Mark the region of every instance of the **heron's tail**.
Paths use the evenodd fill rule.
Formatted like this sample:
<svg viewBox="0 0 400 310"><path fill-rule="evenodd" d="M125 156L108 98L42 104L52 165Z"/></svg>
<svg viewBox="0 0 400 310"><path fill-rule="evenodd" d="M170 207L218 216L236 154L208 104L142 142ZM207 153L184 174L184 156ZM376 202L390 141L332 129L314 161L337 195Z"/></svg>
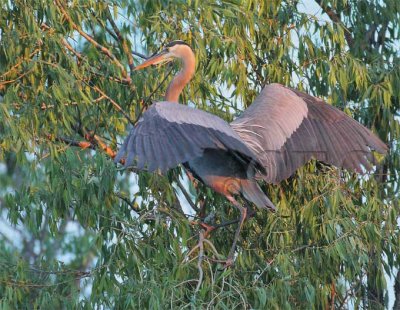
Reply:
<svg viewBox="0 0 400 310"><path fill-rule="evenodd" d="M254 203L258 208L263 209L268 209L272 211L276 211L276 207L274 205L261 189L255 180L249 179L245 179L247 180L242 180L241 185L241 192L246 199Z"/></svg>

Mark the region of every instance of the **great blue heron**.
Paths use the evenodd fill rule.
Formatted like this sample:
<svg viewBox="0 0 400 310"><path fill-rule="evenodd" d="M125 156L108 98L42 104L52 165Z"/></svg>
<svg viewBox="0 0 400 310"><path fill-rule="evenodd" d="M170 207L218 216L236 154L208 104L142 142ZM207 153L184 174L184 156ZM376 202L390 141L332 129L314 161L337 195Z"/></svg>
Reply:
<svg viewBox="0 0 400 310"><path fill-rule="evenodd" d="M195 56L189 45L182 41L173 41L165 46L163 50L135 68L139 70L153 64L158 64L177 58L182 61L183 67L168 86L164 101L154 103L144 114L128 135L116 157L117 162L126 156L125 166L129 166L135 161L138 169L145 169L151 172L157 170L163 172L182 163L192 171L195 177L217 192L225 196L240 212L240 217L234 240L227 259L228 264L232 262L237 241L248 210L235 199L235 195L241 194L245 199L255 204L258 208L275 210L275 207L259 186L256 180L261 179L269 183L277 183L291 176L297 168L303 165L313 157L323 162L359 172L364 168L370 171L374 159L371 149L385 155L388 147L368 129L336 108L308 94L277 84L266 85L253 103L237 118L230 124L216 116L178 103L180 93L193 76L195 71Z"/></svg>

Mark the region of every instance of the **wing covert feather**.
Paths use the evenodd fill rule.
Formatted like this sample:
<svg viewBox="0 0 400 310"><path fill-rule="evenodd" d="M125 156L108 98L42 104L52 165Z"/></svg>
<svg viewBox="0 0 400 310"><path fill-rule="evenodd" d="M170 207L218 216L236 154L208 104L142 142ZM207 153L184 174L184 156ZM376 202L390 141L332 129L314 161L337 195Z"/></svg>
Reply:
<svg viewBox="0 0 400 310"><path fill-rule="evenodd" d="M251 161L259 162L256 156L245 143L243 143L237 133L223 120L216 116L203 111L179 104L168 102L157 102L148 109L126 138L115 159L116 163L126 156L125 166L132 165L135 160L138 169L143 169L147 167L147 170L154 171L158 169L163 172L180 164L196 158L203 154L204 149L211 148L228 150L240 153Z"/></svg>
<svg viewBox="0 0 400 310"><path fill-rule="evenodd" d="M368 129L341 111L319 99L299 91L276 84L272 84L265 87L252 105L238 118L231 124L245 143L255 152L266 170L258 176L269 182L277 183L293 174L295 170L312 158L340 167L359 172L363 171L362 166L369 171L372 167L370 163L374 163L374 157L370 151L374 150L385 155L388 147L375 135Z"/></svg>
<svg viewBox="0 0 400 310"><path fill-rule="evenodd" d="M271 151L279 149L283 146L287 139L300 125L305 117L307 116L308 110L306 103L292 92L286 91L285 87L279 84L270 84L265 87L250 106L237 118L231 124L232 127L246 143L257 144L264 150ZM286 118L281 118L283 114Z"/></svg>

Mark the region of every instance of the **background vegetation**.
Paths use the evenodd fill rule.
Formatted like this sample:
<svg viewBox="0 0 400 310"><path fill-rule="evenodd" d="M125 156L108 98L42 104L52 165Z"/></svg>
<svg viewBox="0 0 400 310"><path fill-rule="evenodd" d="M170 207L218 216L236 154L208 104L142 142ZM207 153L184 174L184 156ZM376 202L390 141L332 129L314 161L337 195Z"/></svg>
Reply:
<svg viewBox="0 0 400 310"><path fill-rule="evenodd" d="M145 308L158 309L187 307L216 309L383 308L394 302L400 307L399 240L399 147L400 69L399 38L400 2L396 0L309 0L319 10L318 17L304 11L303 1L287 0L127 1L0 0L0 309L114 308L119 309ZM216 223L237 217L236 211L222 198L200 184L191 185L181 167L163 175L121 170L110 159L129 129L128 118L134 121L152 100L160 99L177 65L136 72L131 69L142 59L173 39L182 39L192 46L197 56L197 73L180 100L230 120L250 104L265 83L277 82L307 91L342 109L378 134L391 147L390 152L373 174L362 177L314 162L299 170L295 176L277 186L262 185L279 210L276 214L260 212L245 225L238 248L236 264L227 271L208 259L198 260L199 250L188 253L198 243L199 227L193 222L206 211ZM227 255L235 227L225 227L213 233L210 240L222 257ZM395 296L390 296L386 274L397 278ZM208 257L215 256L208 243L203 250Z"/></svg>

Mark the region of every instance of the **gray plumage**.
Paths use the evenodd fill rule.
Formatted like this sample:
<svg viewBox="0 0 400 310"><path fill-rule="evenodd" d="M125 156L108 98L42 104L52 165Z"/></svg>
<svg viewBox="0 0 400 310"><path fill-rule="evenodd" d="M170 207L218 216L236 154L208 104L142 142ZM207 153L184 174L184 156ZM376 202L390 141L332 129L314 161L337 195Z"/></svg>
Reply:
<svg viewBox="0 0 400 310"><path fill-rule="evenodd" d="M269 183L277 183L291 176L299 167L303 165L313 157L326 163L341 167L361 173L363 167L367 170L371 169L375 159L370 151L374 150L382 154L386 153L387 146L369 130L343 112L321 100L296 90L290 89L279 84L272 84L265 87L250 107L239 117L231 123L232 128L236 131L242 139L257 155L258 160L262 162L266 172L258 175Z"/></svg>
<svg viewBox="0 0 400 310"><path fill-rule="evenodd" d="M162 172L202 156L205 149L214 149L235 152L245 160L265 169L260 169L258 176L268 182L277 183L291 176L297 169L313 157L326 163L358 172L362 172L362 167L369 171L374 160L371 149L384 154L387 149L386 145L369 130L336 108L316 98L296 90L289 89L279 84L272 84L265 87L250 107L239 117L230 124L209 113L179 104L167 102L157 102L150 107L130 133L116 156L116 162L127 155L125 166L132 165L135 160L137 168L146 169L151 172L158 169Z"/></svg>
<svg viewBox="0 0 400 310"><path fill-rule="evenodd" d="M172 58L181 59L184 68L174 77L166 91L165 101L155 103L146 111L125 140L115 159L116 163L125 158L125 166L135 164L138 169L157 170L164 172L182 163L202 182L217 192L225 196L240 212L239 223L227 261L227 265L232 263L235 249L242 225L247 216L247 209L235 199L235 195L239 194L259 208L275 210L275 207L259 186L256 180L261 178L270 183L277 183L289 177L301 166L313 157L323 162L359 172L365 169L370 170L374 161L372 150L385 154L388 147L369 130L336 108L316 98L299 91L276 84L267 85L249 108L230 124L209 113L178 104L178 99L182 90L192 77L195 70L195 57L190 47L182 41L174 41L167 45L165 49L140 64L137 69L168 61Z"/></svg>
<svg viewBox="0 0 400 310"><path fill-rule="evenodd" d="M126 156L125 166L131 166L136 159L136 165L138 169L146 169L151 172L158 170L164 172L181 164L202 156L205 149L216 149L233 152L248 162L252 161L261 168L262 166L254 152L242 141L237 133L222 119L209 113L186 106L169 102L157 102L149 108L127 137L114 160L117 161Z"/></svg>

